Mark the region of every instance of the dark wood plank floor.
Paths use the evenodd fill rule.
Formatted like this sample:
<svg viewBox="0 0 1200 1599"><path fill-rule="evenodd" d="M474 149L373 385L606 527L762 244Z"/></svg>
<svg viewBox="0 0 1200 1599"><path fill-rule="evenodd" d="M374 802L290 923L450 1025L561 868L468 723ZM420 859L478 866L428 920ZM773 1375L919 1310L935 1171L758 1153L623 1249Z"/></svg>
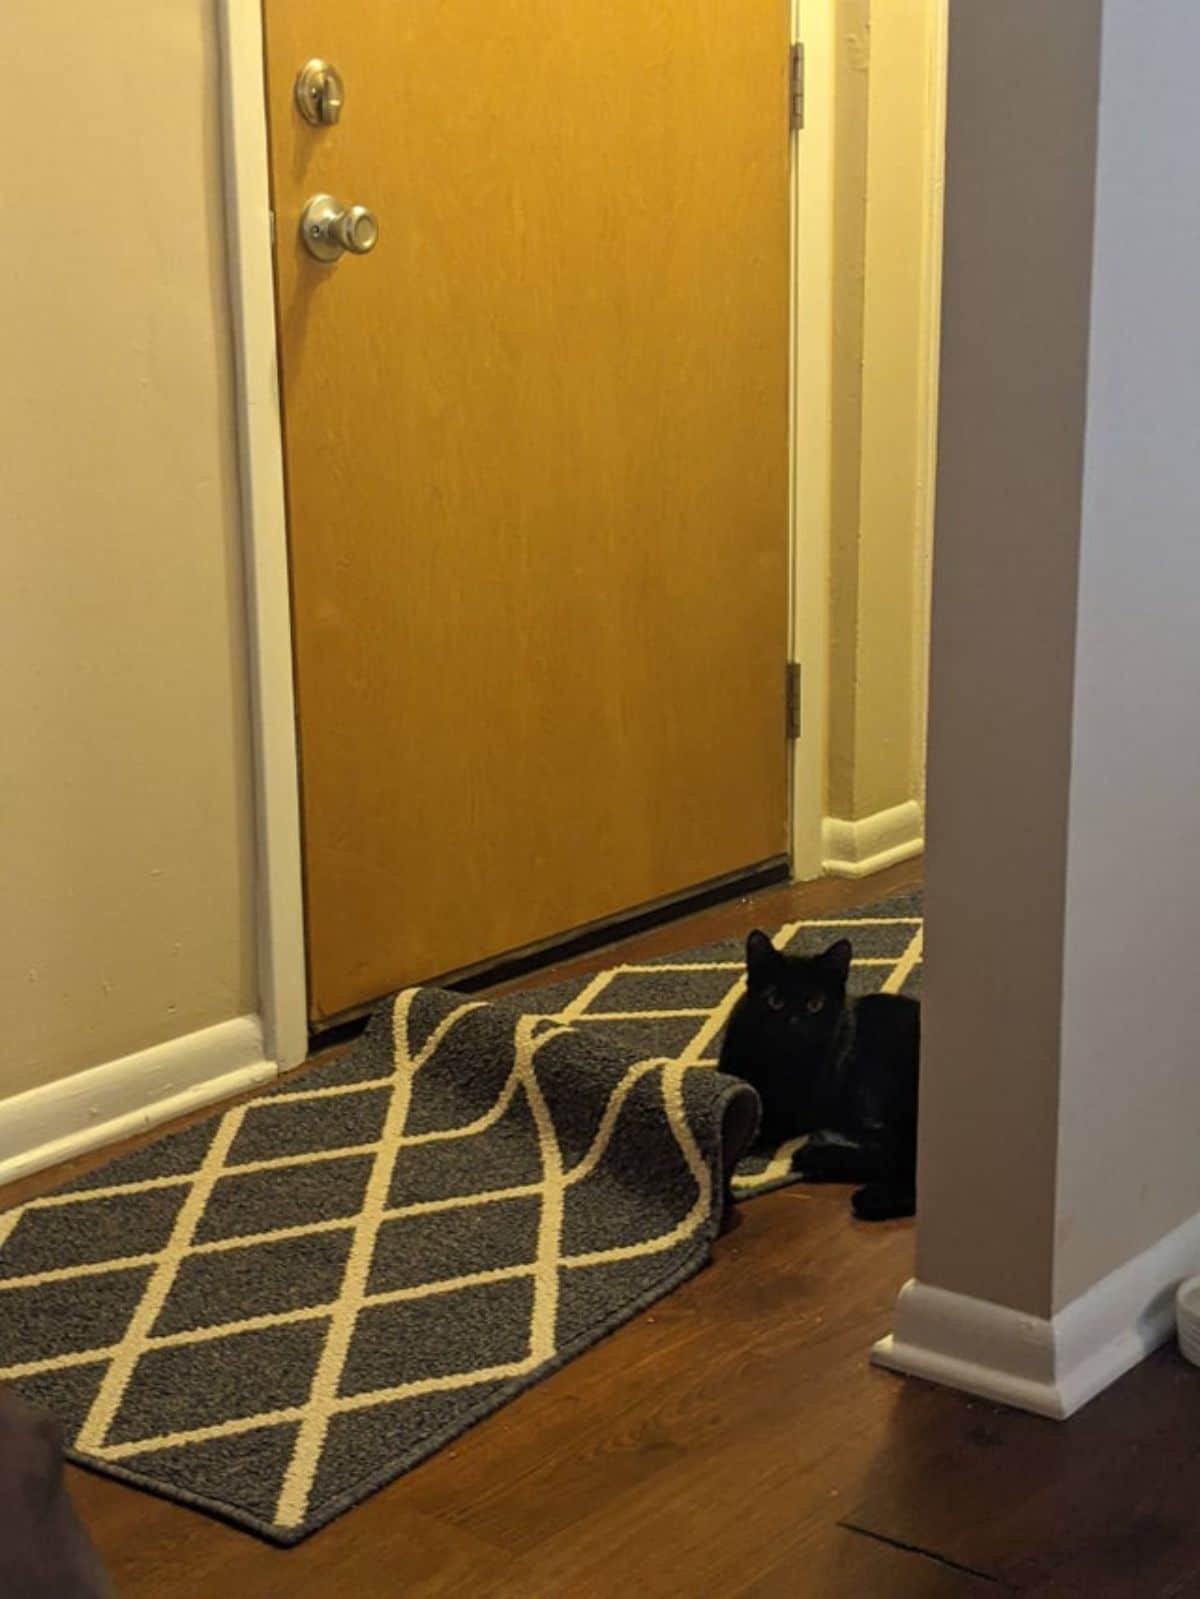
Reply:
<svg viewBox="0 0 1200 1599"><path fill-rule="evenodd" d="M1200 1375L1164 1349L1067 1425L1050 1423L878 1372L866 1363L871 1342L886 1330L897 1290L912 1270L912 1225L863 1226L848 1217L845 1191L787 1189L741 1207L709 1270L443 1452L294 1550L280 1551L203 1516L81 1471L69 1473L77 1505L125 1599L316 1599L404 1595L520 1599L965 1599L1005 1592L1118 1599L1179 1599L1200 1589ZM914 865L864 883L779 889L643 936L618 952L658 952L867 900L918 881ZM96 1156L0 1190L2 1207L98 1163ZM615 959L612 948L572 964L570 971L599 967Z"/></svg>

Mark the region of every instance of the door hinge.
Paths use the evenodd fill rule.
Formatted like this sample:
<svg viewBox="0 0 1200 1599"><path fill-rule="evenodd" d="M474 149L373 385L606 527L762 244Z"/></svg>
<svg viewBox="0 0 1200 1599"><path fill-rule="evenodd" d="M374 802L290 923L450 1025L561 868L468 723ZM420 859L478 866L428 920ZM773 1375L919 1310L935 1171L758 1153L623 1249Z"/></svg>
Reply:
<svg viewBox="0 0 1200 1599"><path fill-rule="evenodd" d="M797 42L791 46L790 63L790 126L793 131L803 129L805 118L805 44Z"/></svg>
<svg viewBox="0 0 1200 1599"><path fill-rule="evenodd" d="M786 730L788 740L798 740L801 736L802 704L802 671L800 663L790 662L786 668Z"/></svg>

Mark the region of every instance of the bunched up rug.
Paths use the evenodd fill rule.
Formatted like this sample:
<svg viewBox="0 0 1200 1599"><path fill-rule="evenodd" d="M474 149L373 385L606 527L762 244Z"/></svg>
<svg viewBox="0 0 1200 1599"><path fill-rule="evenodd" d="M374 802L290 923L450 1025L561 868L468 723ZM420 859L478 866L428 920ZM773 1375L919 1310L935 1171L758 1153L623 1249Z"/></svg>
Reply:
<svg viewBox="0 0 1200 1599"><path fill-rule="evenodd" d="M681 1283L708 1261L730 1168L735 1196L789 1182L794 1147L752 1149L758 1102L745 1086L714 1071L722 1027L740 989L741 947L728 942L489 1003L434 989L411 990L382 1006L353 1052L0 1216L0 1380L58 1415L75 1461L226 1518L283 1545L296 1542L394 1478ZM808 953L845 934L855 941L854 991L915 991L920 966L920 905L913 896L827 922L794 923L776 936L780 946Z"/></svg>

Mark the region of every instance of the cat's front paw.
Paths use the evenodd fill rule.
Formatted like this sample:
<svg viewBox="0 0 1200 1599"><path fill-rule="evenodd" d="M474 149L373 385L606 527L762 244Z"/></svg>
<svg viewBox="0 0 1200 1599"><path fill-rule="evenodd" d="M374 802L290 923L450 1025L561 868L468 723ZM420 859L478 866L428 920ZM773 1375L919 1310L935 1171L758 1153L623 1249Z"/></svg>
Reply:
<svg viewBox="0 0 1200 1599"><path fill-rule="evenodd" d="M792 1168L794 1173L804 1180L816 1183L836 1183L859 1182L871 1175L870 1164L859 1147L839 1137L817 1132L794 1155Z"/></svg>
<svg viewBox="0 0 1200 1599"><path fill-rule="evenodd" d="M914 1216L915 1212L915 1195L909 1190L882 1183L873 1183L862 1187L853 1194L851 1200L852 1211L857 1218L866 1221L876 1221Z"/></svg>
<svg viewBox="0 0 1200 1599"><path fill-rule="evenodd" d="M810 1163L793 1163L793 1173L801 1181L816 1184L827 1184L845 1182L844 1176L836 1170L830 1168L828 1164L818 1159Z"/></svg>

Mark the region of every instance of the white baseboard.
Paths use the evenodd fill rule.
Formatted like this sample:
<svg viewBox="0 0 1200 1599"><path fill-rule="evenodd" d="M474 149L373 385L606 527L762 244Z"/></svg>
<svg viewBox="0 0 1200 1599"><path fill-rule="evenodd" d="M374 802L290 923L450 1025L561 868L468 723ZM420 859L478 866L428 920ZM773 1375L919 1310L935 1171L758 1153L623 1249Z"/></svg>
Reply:
<svg viewBox="0 0 1200 1599"><path fill-rule="evenodd" d="M871 1356L876 1364L1048 1417L1065 1420L1175 1333L1174 1293L1182 1279L1200 1273L1200 1216L1195 1216L1105 1278L1048 1320L912 1281L900 1292L894 1333L876 1345Z"/></svg>
<svg viewBox="0 0 1200 1599"><path fill-rule="evenodd" d="M0 1102L0 1185L94 1150L275 1078L278 1066L263 1059L263 1033L259 1016L241 1016L90 1069Z"/></svg>
<svg viewBox="0 0 1200 1599"><path fill-rule="evenodd" d="M924 821L922 807L917 801L910 801L855 821L826 816L822 825L823 869L827 875L852 878L868 876L921 854L924 847Z"/></svg>

